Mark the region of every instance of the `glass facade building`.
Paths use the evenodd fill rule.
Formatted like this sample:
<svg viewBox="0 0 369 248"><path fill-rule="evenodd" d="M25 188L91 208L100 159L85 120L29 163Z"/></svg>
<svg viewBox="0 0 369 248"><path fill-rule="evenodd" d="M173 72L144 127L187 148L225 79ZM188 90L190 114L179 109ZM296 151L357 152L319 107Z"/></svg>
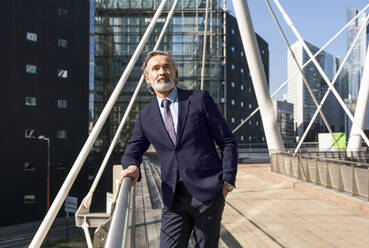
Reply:
<svg viewBox="0 0 369 248"><path fill-rule="evenodd" d="M301 137L317 109L309 92L303 81L303 78L290 52L288 52L288 78L289 80L287 94L287 101L294 104L294 128L297 136ZM344 132L344 112L332 92L330 92L326 101L322 108L323 113L334 132ZM309 63L302 71L318 103L320 103L328 87L313 63ZM316 58L319 64L322 68L329 79L332 81L341 63L339 59L323 50ZM317 134L323 132L328 132L319 114L305 140L306 141L317 141ZM335 88L343 99L347 97L347 69L345 66L339 75L335 84ZM300 66L306 63L310 58L303 48L301 42L296 42L291 47L297 59ZM319 48L307 42L306 44L314 55L319 49Z"/></svg>
<svg viewBox="0 0 369 248"><path fill-rule="evenodd" d="M160 2L156 1L128 1L96 1L95 22L95 57L94 114L98 117L113 89L118 81L148 26ZM173 56L178 66L179 78L179 87L185 89L199 89L200 83L204 26L205 1L192 0L178 1L174 15L166 32L159 50L169 51ZM224 77L222 74L223 48L222 44L224 31L222 25L223 11L220 7L218 2L214 1L211 5L209 17L205 83L205 87L219 104L222 92L220 87ZM141 75L140 67L146 54L153 49L162 29L169 10L174 0L169 0L159 20L131 74L108 121L96 143L96 147L105 147L112 139ZM143 86L125 126L119 143L115 149L121 151L129 138L135 122L138 111L152 100L152 95Z"/></svg>
<svg viewBox="0 0 369 248"><path fill-rule="evenodd" d="M257 106L245 55L239 34L236 19L222 9L219 1L211 1L208 20L204 87L214 99L222 113L232 128L237 126L243 118L245 119ZM156 11L161 1L144 0L140 1L100 1L95 1L95 56L94 111L95 120L99 115L117 83ZM184 89L200 89L204 31L205 9L206 0L185 0L179 1L159 49L170 52L173 56L178 68L179 76L179 82L178 87ZM119 99L102 132L95 145L96 151L102 151L107 149L122 118L132 95L141 76L141 66L145 55L153 49L162 29L167 15L174 1L169 0L129 78L120 95ZM144 85L140 92L121 135L119 143L115 150L118 158L131 135L138 111L152 100L152 96ZM246 143L265 142L260 115L251 120L252 126L243 128L237 134L238 143ZM258 36L259 43L263 60L268 77L269 59L268 44Z"/></svg>

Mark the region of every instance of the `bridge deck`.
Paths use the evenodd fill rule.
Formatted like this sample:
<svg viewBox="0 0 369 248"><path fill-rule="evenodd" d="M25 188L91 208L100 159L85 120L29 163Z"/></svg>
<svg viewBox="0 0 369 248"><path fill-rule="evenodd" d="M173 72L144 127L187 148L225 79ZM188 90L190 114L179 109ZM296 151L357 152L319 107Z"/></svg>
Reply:
<svg viewBox="0 0 369 248"><path fill-rule="evenodd" d="M243 247L322 247L326 248L337 247L363 248L369 245L369 204L335 192L323 189L291 179L269 172L269 164L240 164L236 185L237 189L228 196L222 222L224 226ZM359 211L351 207L360 208L364 211Z"/></svg>

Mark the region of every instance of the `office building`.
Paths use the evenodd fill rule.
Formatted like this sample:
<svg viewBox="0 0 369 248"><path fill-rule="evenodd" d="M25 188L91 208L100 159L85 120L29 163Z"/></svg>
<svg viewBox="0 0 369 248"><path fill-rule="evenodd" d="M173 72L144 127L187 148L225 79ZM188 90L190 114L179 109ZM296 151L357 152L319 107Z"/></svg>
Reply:
<svg viewBox="0 0 369 248"><path fill-rule="evenodd" d="M294 105L294 118L296 134L300 139L317 109L306 86L304 85L303 78L290 52L288 52L288 80L287 101ZM335 132L340 132L344 131L344 116L343 111L332 92L330 92L322 110L331 128ZM328 87L321 75L313 63L309 63L302 71L318 103L320 103ZM332 81L340 65L340 61L337 57L323 50L316 58L319 64L322 68L329 79ZM317 141L317 134L321 132L327 132L325 125L319 114L304 141ZM347 71L344 67L335 84L335 88L343 99L347 97ZM304 65L310 58L303 48L302 44L298 41L291 46L300 66ZM314 55L319 49L319 48L307 42L306 44Z"/></svg>
<svg viewBox="0 0 369 248"><path fill-rule="evenodd" d="M0 108L2 115L0 119L0 139L2 170L0 177L2 202L0 209L1 226L41 220L46 215L48 195L53 200L61 185L74 162L86 139L88 132L88 53L88 20L89 0L71 1L42 0L38 1L20 1L6 0L1 3L0 15L2 26L2 30L0 66L2 70L2 75L0 79L0 94L2 101ZM86 191L88 182L86 173L83 169L69 195L81 198ZM38 137L43 136L50 140L50 165L48 168L48 152L47 141ZM50 194L47 193L47 173L50 168Z"/></svg>
<svg viewBox="0 0 369 248"><path fill-rule="evenodd" d="M257 105L246 60L237 25L234 17L224 11L220 5L220 1L213 1L210 6L205 73L205 88L214 99L222 113L233 129L255 109ZM150 22L160 2L144 0L145 1L96 1L95 34L95 57L94 116L98 117L113 89L123 72ZM202 59L205 5L205 1L186 0L178 2L174 15L165 34L159 50L169 51L173 56L177 64L179 73L179 82L178 87L185 89L200 89ZM170 0L166 6L130 76L104 128L102 133L96 143L95 149L102 152L106 150L112 139L141 75L140 67L146 54L152 50L164 24L165 19L174 0ZM152 100L153 96L143 86L140 92L115 149L115 153L117 162L132 132L138 111ZM260 116L259 114L237 133L238 143L246 143L265 142ZM267 43L258 37L260 47L265 70L268 78L269 56Z"/></svg>
<svg viewBox="0 0 369 248"><path fill-rule="evenodd" d="M294 122L293 115L294 113L293 108L293 104L289 103L285 100L273 100L273 108L276 115L277 123L278 123L282 138L285 145L285 147L293 147L295 143L296 140L294 130Z"/></svg>

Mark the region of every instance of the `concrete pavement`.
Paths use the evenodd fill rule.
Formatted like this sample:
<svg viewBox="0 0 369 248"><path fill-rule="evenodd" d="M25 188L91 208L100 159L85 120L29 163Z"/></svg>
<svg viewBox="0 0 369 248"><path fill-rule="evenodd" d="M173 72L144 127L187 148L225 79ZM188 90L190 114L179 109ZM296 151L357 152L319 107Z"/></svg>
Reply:
<svg viewBox="0 0 369 248"><path fill-rule="evenodd" d="M369 206L368 202L355 199L342 194L324 189L276 174L269 172L269 164L240 164L236 185L237 189L228 196L222 222L224 227L229 231L242 247L284 247L288 248L297 247L337 248L341 247L360 248L369 247Z"/></svg>

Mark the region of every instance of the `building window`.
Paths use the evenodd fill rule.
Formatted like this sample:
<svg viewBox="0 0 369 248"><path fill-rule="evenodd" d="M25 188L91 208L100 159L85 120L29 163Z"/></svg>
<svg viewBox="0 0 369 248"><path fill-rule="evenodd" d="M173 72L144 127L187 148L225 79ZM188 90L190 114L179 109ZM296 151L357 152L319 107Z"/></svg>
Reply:
<svg viewBox="0 0 369 248"><path fill-rule="evenodd" d="M36 169L36 164L33 162L26 162L25 161L24 166L25 171L35 171Z"/></svg>
<svg viewBox="0 0 369 248"><path fill-rule="evenodd" d="M30 106L36 106L37 104L36 98L34 97L26 97L25 100L25 105Z"/></svg>
<svg viewBox="0 0 369 248"><path fill-rule="evenodd" d="M59 162L57 164L57 169L62 170L63 170L67 169L67 165L65 163Z"/></svg>
<svg viewBox="0 0 369 248"><path fill-rule="evenodd" d="M240 53L242 57L244 56L244 52L242 50L241 53Z"/></svg>
<svg viewBox="0 0 369 248"><path fill-rule="evenodd" d="M242 90L244 90L244 85L241 85L240 88Z"/></svg>
<svg viewBox="0 0 369 248"><path fill-rule="evenodd" d="M68 47L68 41L63 39L58 39L58 46L61 47L65 48Z"/></svg>
<svg viewBox="0 0 369 248"><path fill-rule="evenodd" d="M235 105L235 100L233 98L231 101L232 106L233 105Z"/></svg>
<svg viewBox="0 0 369 248"><path fill-rule="evenodd" d="M221 102L224 103L225 102L224 98L221 98Z"/></svg>
<svg viewBox="0 0 369 248"><path fill-rule="evenodd" d="M68 14L68 10L67 9L59 8L58 11L58 15L61 16L67 16Z"/></svg>
<svg viewBox="0 0 369 248"><path fill-rule="evenodd" d="M252 137L250 135L248 139L249 139L250 142L252 139Z"/></svg>
<svg viewBox="0 0 369 248"><path fill-rule="evenodd" d="M225 63L223 59L221 62L222 67L223 66L224 66Z"/></svg>
<svg viewBox="0 0 369 248"><path fill-rule="evenodd" d="M231 66L233 71L234 69L235 71L235 65L233 64Z"/></svg>
<svg viewBox="0 0 369 248"><path fill-rule="evenodd" d="M221 84L224 85L225 83L226 82L222 81Z"/></svg>
<svg viewBox="0 0 369 248"><path fill-rule="evenodd" d="M250 104L248 105L249 109L252 109L252 104Z"/></svg>
<svg viewBox="0 0 369 248"><path fill-rule="evenodd" d="M250 119L249 123L250 127L252 125L252 121Z"/></svg>
<svg viewBox="0 0 369 248"><path fill-rule="evenodd" d="M231 32L233 34L235 34L235 31L232 27Z"/></svg>
<svg viewBox="0 0 369 248"><path fill-rule="evenodd" d="M235 123L235 118L233 116L231 119L232 124L233 123Z"/></svg>
<svg viewBox="0 0 369 248"><path fill-rule="evenodd" d="M255 123L257 127L259 124L259 122L257 121Z"/></svg>
<svg viewBox="0 0 369 248"><path fill-rule="evenodd" d="M63 69L58 69L58 77L61 78L68 78L68 71Z"/></svg>
<svg viewBox="0 0 369 248"><path fill-rule="evenodd" d="M265 141L265 137L263 135L262 140L263 141Z"/></svg>
<svg viewBox="0 0 369 248"><path fill-rule="evenodd" d="M24 195L24 204L32 204L36 202L36 198L34 194L27 194L29 195Z"/></svg>
<svg viewBox="0 0 369 248"><path fill-rule="evenodd" d="M64 109L67 108L67 100L59 99L57 101L57 107L60 108Z"/></svg>
<svg viewBox="0 0 369 248"><path fill-rule="evenodd" d="M252 91L250 87L249 88L249 92L251 92Z"/></svg>
<svg viewBox="0 0 369 248"><path fill-rule="evenodd" d="M37 72L37 67L36 65L26 64L26 72L29 73L36 74Z"/></svg>
<svg viewBox="0 0 369 248"><path fill-rule="evenodd" d="M67 137L67 131L65 130L57 130L57 138L62 139L66 139Z"/></svg>
<svg viewBox="0 0 369 248"><path fill-rule="evenodd" d="M241 141L244 141L244 136L239 137L241 138Z"/></svg>
<svg viewBox="0 0 369 248"><path fill-rule="evenodd" d="M233 47L231 47L232 52L235 52L235 48Z"/></svg>
<svg viewBox="0 0 369 248"><path fill-rule="evenodd" d="M243 75L244 72L244 69L242 68L241 67L240 71Z"/></svg>
<svg viewBox="0 0 369 248"><path fill-rule="evenodd" d="M35 138L35 136L34 131L36 130L32 129L25 129L25 138Z"/></svg>
<svg viewBox="0 0 369 248"><path fill-rule="evenodd" d="M26 39L30 41L37 42L37 34L36 33L28 32L26 34Z"/></svg>
<svg viewBox="0 0 369 248"><path fill-rule="evenodd" d="M264 48L263 50L262 48L261 53L264 54L265 52Z"/></svg>
<svg viewBox="0 0 369 248"><path fill-rule="evenodd" d="M235 86L235 82L232 82L231 85L234 89Z"/></svg>
<svg viewBox="0 0 369 248"><path fill-rule="evenodd" d="M244 102L241 101L240 106L243 107L244 107Z"/></svg>

